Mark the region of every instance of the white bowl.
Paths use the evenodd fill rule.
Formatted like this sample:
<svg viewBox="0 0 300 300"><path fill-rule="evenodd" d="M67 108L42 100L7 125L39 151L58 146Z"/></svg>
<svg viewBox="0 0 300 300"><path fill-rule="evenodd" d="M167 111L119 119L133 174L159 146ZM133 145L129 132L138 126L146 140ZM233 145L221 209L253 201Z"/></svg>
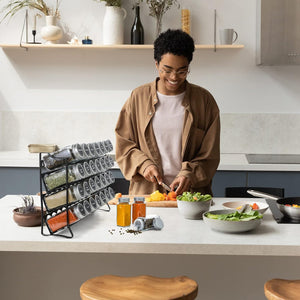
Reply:
<svg viewBox="0 0 300 300"><path fill-rule="evenodd" d="M253 205L253 203L256 203L259 207L259 209L257 211L262 214L268 209L269 205L266 203L258 201L246 201L240 200L242 201L235 201L225 202L222 204L224 208L228 209L232 209L236 210L240 207L246 204Z"/></svg>
<svg viewBox="0 0 300 300"><path fill-rule="evenodd" d="M230 221L214 219L209 219L211 218L206 217L206 211L203 215L204 224L205 222L211 229L222 232L231 233L237 233L249 231L254 229L258 227L261 223L261 219L258 219L246 221ZM216 214L225 214L235 212L235 210L230 210L226 209L224 210L219 210L209 211L209 213Z"/></svg>
<svg viewBox="0 0 300 300"><path fill-rule="evenodd" d="M184 218L189 219L202 219L202 217L203 213L209 210L212 202L212 199L205 201L186 201L178 200L177 198L177 205L180 213Z"/></svg>

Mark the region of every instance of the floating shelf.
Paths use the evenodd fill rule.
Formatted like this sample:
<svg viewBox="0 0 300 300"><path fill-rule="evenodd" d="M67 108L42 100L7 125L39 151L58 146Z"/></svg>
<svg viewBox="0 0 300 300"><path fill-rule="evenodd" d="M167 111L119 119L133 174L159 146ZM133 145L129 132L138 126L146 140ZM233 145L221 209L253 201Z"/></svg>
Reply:
<svg viewBox="0 0 300 300"><path fill-rule="evenodd" d="M115 50L124 49L128 49L132 50L141 49L153 49L153 44L135 45L128 44L114 45L98 45L94 44L90 45L80 45L58 44L31 44L23 43L21 44L0 44L0 47L4 49L29 48L27 49L48 49L52 48L57 49L99 49L99 50L104 49L117 49ZM244 45L216 45L216 49L240 49L244 48ZM195 49L215 49L215 45L195 45Z"/></svg>

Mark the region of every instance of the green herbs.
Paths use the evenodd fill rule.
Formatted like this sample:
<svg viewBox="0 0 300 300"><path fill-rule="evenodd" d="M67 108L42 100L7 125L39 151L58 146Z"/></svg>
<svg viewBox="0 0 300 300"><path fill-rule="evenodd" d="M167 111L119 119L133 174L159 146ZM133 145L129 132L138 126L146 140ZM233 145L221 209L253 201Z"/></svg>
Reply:
<svg viewBox="0 0 300 300"><path fill-rule="evenodd" d="M240 213L237 211L233 213L225 214L214 214L207 212L205 215L207 218L214 219L229 221L247 221L251 220L260 219L264 216L257 211L253 211L252 209L252 211L245 213Z"/></svg>
<svg viewBox="0 0 300 300"><path fill-rule="evenodd" d="M66 170L64 169L61 170L50 174L45 176L44 178L44 182L48 189L49 190L51 190L62 185L66 184ZM68 181L69 183L74 181L77 179L69 169L68 177Z"/></svg>
<svg viewBox="0 0 300 300"><path fill-rule="evenodd" d="M203 195L199 192L194 193L188 192L184 192L183 194L177 197L178 200L185 201L195 202L198 201L207 201L212 199L212 196L208 194Z"/></svg>

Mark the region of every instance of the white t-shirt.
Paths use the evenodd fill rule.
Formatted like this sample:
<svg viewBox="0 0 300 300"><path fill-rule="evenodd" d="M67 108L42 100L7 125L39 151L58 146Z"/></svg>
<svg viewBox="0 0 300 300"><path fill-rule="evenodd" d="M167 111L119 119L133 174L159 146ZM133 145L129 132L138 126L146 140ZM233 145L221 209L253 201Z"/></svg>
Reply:
<svg viewBox="0 0 300 300"><path fill-rule="evenodd" d="M185 110L184 106L182 106L182 101L186 92L176 95L164 95L158 92L157 91L158 98L158 102L156 105L156 110L153 119L153 128L159 150L161 156L164 179L165 184L170 185L181 169L181 165L182 159L181 155L182 141L182 132L184 120Z"/></svg>

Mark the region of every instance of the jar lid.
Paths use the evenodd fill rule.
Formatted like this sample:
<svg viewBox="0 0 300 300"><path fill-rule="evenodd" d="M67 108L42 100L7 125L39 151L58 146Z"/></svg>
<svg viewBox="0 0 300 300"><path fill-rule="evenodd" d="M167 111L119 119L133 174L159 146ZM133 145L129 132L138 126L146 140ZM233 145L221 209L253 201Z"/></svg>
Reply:
<svg viewBox="0 0 300 300"><path fill-rule="evenodd" d="M72 187L72 189L76 199L78 200L84 198L85 194L83 187L81 183L78 184Z"/></svg>
<svg viewBox="0 0 300 300"><path fill-rule="evenodd" d="M93 197L92 197L89 198L90 205L92 209L92 210L96 210L98 207L98 205L96 201Z"/></svg>
<svg viewBox="0 0 300 300"><path fill-rule="evenodd" d="M102 205L102 202L100 196L96 194L95 196L94 194L94 198L97 204L97 205L99 209Z"/></svg>
<svg viewBox="0 0 300 300"><path fill-rule="evenodd" d="M107 183L105 178L103 174L100 174L100 179L102 188L106 186L107 185L109 184Z"/></svg>
<svg viewBox="0 0 300 300"><path fill-rule="evenodd" d="M100 205L104 205L106 202L106 197L104 192L102 190L100 193L99 191L99 196L102 204Z"/></svg>
<svg viewBox="0 0 300 300"><path fill-rule="evenodd" d="M75 213L76 217L81 218L85 217L87 213L86 214L86 210L85 210L83 205L80 203L78 203L74 208L74 215Z"/></svg>
<svg viewBox="0 0 300 300"><path fill-rule="evenodd" d="M144 229L144 220L142 218L139 218L135 219L135 220L133 225L135 230L139 231Z"/></svg>
<svg viewBox="0 0 300 300"><path fill-rule="evenodd" d="M85 177L86 175L85 171L82 164L79 163L73 166L73 171L76 178L77 179L81 179Z"/></svg>
<svg viewBox="0 0 300 300"><path fill-rule="evenodd" d="M99 159L95 159L95 165L98 170L98 172L100 172L104 171L104 170L101 165L100 159L98 158Z"/></svg>
<svg viewBox="0 0 300 300"><path fill-rule="evenodd" d="M92 157L95 157L96 153L94 145L94 143L89 143L88 145L90 153Z"/></svg>
<svg viewBox="0 0 300 300"><path fill-rule="evenodd" d="M87 176L88 176L92 175L92 171L88 162L87 161L83 163L83 166Z"/></svg>
<svg viewBox="0 0 300 300"><path fill-rule="evenodd" d="M106 152L111 152L113 150L113 146L110 140L108 139L104 141L104 145L106 149Z"/></svg>
<svg viewBox="0 0 300 300"><path fill-rule="evenodd" d="M134 197L134 202L145 202L145 197Z"/></svg>
<svg viewBox="0 0 300 300"><path fill-rule="evenodd" d="M91 193L91 189L89 183L86 181L83 182L83 187L85 194L85 196L89 196Z"/></svg>
<svg viewBox="0 0 300 300"><path fill-rule="evenodd" d="M161 230L164 226L164 224L161 218L160 217L156 217L155 219L154 217L153 224L154 228L157 230Z"/></svg>
<svg viewBox="0 0 300 300"><path fill-rule="evenodd" d="M106 153L106 149L103 142L101 142L103 141L99 142L99 146L102 153L102 155Z"/></svg>
<svg viewBox="0 0 300 300"><path fill-rule="evenodd" d="M91 189L92 194L94 191L96 191L97 188L96 187L95 182L93 178L89 178L88 182Z"/></svg>
<svg viewBox="0 0 300 300"><path fill-rule="evenodd" d="M95 173L96 175L97 171L95 164L93 160L90 160L89 163L90 168L92 171L94 175Z"/></svg>
<svg viewBox="0 0 300 300"><path fill-rule="evenodd" d="M96 189L101 189L102 186L101 183L99 176L95 176L94 179L94 181L96 185Z"/></svg>
<svg viewBox="0 0 300 300"><path fill-rule="evenodd" d="M104 171L108 169L108 167L106 163L106 159L104 158L107 156L102 156L101 158L100 156L100 161L103 172Z"/></svg>
<svg viewBox="0 0 300 300"><path fill-rule="evenodd" d="M112 187L108 187L108 191L110 196L109 199L110 200L114 198L115 196L115 192L113 188Z"/></svg>
<svg viewBox="0 0 300 300"><path fill-rule="evenodd" d="M95 151L97 156L101 156L102 154L99 144L100 143L94 143L94 145Z"/></svg>
<svg viewBox="0 0 300 300"><path fill-rule="evenodd" d="M72 152L73 154L75 159L83 159L85 158L84 151L81 145L77 143L78 144L74 144L71 146Z"/></svg>
<svg viewBox="0 0 300 300"><path fill-rule="evenodd" d="M104 174L105 179L107 183L107 185L111 184L111 179L108 173L106 171Z"/></svg>
<svg viewBox="0 0 300 300"><path fill-rule="evenodd" d="M91 156L89 148L87 144L83 143L82 146L85 156L85 158L89 158Z"/></svg>
<svg viewBox="0 0 300 300"><path fill-rule="evenodd" d="M130 202L130 198L126 197L120 197L119 199L119 203L129 203Z"/></svg>
<svg viewBox="0 0 300 300"><path fill-rule="evenodd" d="M89 201L88 200L84 200L86 201L83 201L83 205L85 210L88 214L92 212L92 209Z"/></svg>

